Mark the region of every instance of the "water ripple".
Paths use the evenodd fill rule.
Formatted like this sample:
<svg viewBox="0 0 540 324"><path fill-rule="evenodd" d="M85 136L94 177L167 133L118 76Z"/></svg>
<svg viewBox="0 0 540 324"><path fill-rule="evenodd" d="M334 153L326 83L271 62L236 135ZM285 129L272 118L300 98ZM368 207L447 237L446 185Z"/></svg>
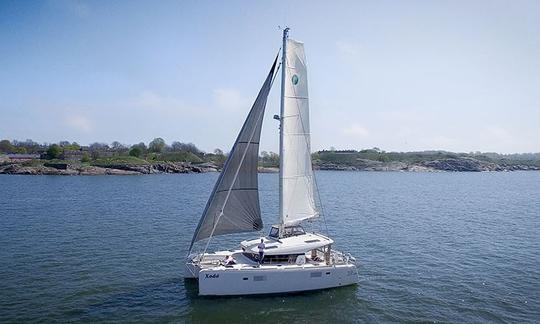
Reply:
<svg viewBox="0 0 540 324"><path fill-rule="evenodd" d="M486 173L408 173L316 172L330 231L338 247L356 255L360 268L360 282L358 286L292 295L251 297L215 298L198 298L196 283L182 279L183 260L195 226L217 175L163 175L132 177L104 177L0 176L0 297L0 322L149 322L211 322L232 321L237 323L394 322L540 322L540 316L540 172ZM267 226L276 222L278 181L276 174L262 174L261 179L261 204ZM212 245L236 244L246 234L216 239Z"/></svg>

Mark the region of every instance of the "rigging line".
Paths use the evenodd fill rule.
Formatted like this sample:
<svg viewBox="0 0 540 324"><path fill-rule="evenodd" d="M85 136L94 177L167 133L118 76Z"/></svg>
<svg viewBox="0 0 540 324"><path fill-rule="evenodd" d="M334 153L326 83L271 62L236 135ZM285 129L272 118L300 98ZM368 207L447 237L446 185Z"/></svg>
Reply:
<svg viewBox="0 0 540 324"><path fill-rule="evenodd" d="M249 148L246 144L246 147L244 151L239 164L237 168L230 186L221 209L213 227L202 255L200 261L202 261L216 229L220 219L223 214L223 210L227 203L237 178L241 167L247 154ZM266 106L266 102L264 108L259 113L256 123L260 123L259 122L264 114ZM249 143L252 140L256 130L257 130L257 127L254 127L249 138ZM268 91L269 92L272 86L275 75L271 80Z"/></svg>
<svg viewBox="0 0 540 324"><path fill-rule="evenodd" d="M317 192L317 196L319 199L319 203L321 211L321 216L322 216L325 227L327 237L328 236L330 236L324 210L321 197L320 194L318 183L316 178L314 174L313 178L315 186L315 188Z"/></svg>
<svg viewBox="0 0 540 324"><path fill-rule="evenodd" d="M233 188L229 190L233 191L249 191L258 190L258 188ZM229 191L227 190L219 190L217 191L216 192L216 193Z"/></svg>

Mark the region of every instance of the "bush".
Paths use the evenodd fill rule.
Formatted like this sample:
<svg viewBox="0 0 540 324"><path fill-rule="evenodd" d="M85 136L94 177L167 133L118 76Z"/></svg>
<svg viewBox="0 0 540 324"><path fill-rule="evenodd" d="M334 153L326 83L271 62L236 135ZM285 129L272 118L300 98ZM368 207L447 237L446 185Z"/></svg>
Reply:
<svg viewBox="0 0 540 324"><path fill-rule="evenodd" d="M89 160L91 160L89 155L88 153L84 153L81 159L81 162L86 163L91 161Z"/></svg>
<svg viewBox="0 0 540 324"><path fill-rule="evenodd" d="M48 159L55 159L59 158L62 152L62 150L60 146L56 144L52 144L48 149L47 151L47 155Z"/></svg>
<svg viewBox="0 0 540 324"><path fill-rule="evenodd" d="M136 146L133 146L129 152L129 155L135 157L140 157L142 153L142 149L140 147Z"/></svg>

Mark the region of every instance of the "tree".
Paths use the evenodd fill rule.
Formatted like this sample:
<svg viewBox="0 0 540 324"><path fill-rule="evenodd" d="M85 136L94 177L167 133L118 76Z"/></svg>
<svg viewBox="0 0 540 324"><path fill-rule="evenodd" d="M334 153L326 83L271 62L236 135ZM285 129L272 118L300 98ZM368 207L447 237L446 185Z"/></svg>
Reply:
<svg viewBox="0 0 540 324"><path fill-rule="evenodd" d="M184 145L184 150L188 152L192 153L196 155L201 155L203 152L197 148L195 144L191 143L188 143Z"/></svg>
<svg viewBox="0 0 540 324"><path fill-rule="evenodd" d="M216 155L224 155L223 151L221 149L217 148L216 148L213 153Z"/></svg>
<svg viewBox="0 0 540 324"><path fill-rule="evenodd" d="M174 141L171 145L171 150L177 152L182 151L184 147L184 143L178 141Z"/></svg>
<svg viewBox="0 0 540 324"><path fill-rule="evenodd" d="M173 151L180 151L189 152L199 156L203 155L204 153L196 147L196 145L192 143L184 143L176 141L172 143L171 147Z"/></svg>
<svg viewBox="0 0 540 324"><path fill-rule="evenodd" d="M89 145L89 149L93 160L100 158L100 152L106 151L110 148L109 147L106 143L100 143L96 142Z"/></svg>
<svg viewBox="0 0 540 324"><path fill-rule="evenodd" d="M108 150L109 148L108 144L104 143L100 143L96 142L89 145L89 148L91 151L96 150Z"/></svg>
<svg viewBox="0 0 540 324"><path fill-rule="evenodd" d="M9 140L4 140L0 141L0 152L9 153L13 153L14 149L15 151L16 149L11 143Z"/></svg>
<svg viewBox="0 0 540 324"><path fill-rule="evenodd" d="M27 141L21 142L19 143L20 147L26 149L27 153L35 153L39 150L40 146L38 143L30 139L25 140Z"/></svg>
<svg viewBox="0 0 540 324"><path fill-rule="evenodd" d="M141 142L138 144L132 145L131 148L133 148L137 147L141 150L141 154L145 154L148 149L146 146L147 145L142 142Z"/></svg>
<svg viewBox="0 0 540 324"><path fill-rule="evenodd" d="M142 153L143 153L141 148L138 146L132 146L132 147L129 152L129 155L132 156L136 157L140 157Z"/></svg>
<svg viewBox="0 0 540 324"><path fill-rule="evenodd" d="M79 144L76 142L72 142L70 146L71 149L74 150L80 150L81 148L80 144Z"/></svg>
<svg viewBox="0 0 540 324"><path fill-rule="evenodd" d="M80 150L80 145L76 142L70 143L66 141L62 141L64 142L60 142L59 145L65 149L63 150L71 150L75 151Z"/></svg>
<svg viewBox="0 0 540 324"><path fill-rule="evenodd" d="M62 148L57 144L54 144L50 145L47 151L47 157L50 159L54 159L59 158L62 152Z"/></svg>
<svg viewBox="0 0 540 324"><path fill-rule="evenodd" d="M86 163L86 162L90 162L90 158L89 154L85 152L82 157L81 160L81 162Z"/></svg>
<svg viewBox="0 0 540 324"><path fill-rule="evenodd" d="M113 151L118 152L126 151L128 147L125 145L117 141L115 141L111 143L111 147Z"/></svg>
<svg viewBox="0 0 540 324"><path fill-rule="evenodd" d="M269 167L275 167L279 166L279 156L278 154L273 152L268 152L264 151L262 152L261 153L261 160L263 165Z"/></svg>
<svg viewBox="0 0 540 324"><path fill-rule="evenodd" d="M149 150L152 152L158 153L162 152L166 145L165 141L161 138L156 138L149 143Z"/></svg>

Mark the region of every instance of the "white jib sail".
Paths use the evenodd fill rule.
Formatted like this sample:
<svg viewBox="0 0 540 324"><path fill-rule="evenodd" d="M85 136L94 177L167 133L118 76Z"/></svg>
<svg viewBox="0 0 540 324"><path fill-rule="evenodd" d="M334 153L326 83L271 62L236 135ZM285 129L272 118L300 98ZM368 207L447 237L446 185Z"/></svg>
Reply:
<svg viewBox="0 0 540 324"><path fill-rule="evenodd" d="M314 179L311 159L309 113L307 73L305 56L303 43L288 38L286 49L286 67L284 101L284 110L282 118L282 133L283 138L282 151L282 191L282 224L287 225L294 225L303 220L319 216L314 197Z"/></svg>

